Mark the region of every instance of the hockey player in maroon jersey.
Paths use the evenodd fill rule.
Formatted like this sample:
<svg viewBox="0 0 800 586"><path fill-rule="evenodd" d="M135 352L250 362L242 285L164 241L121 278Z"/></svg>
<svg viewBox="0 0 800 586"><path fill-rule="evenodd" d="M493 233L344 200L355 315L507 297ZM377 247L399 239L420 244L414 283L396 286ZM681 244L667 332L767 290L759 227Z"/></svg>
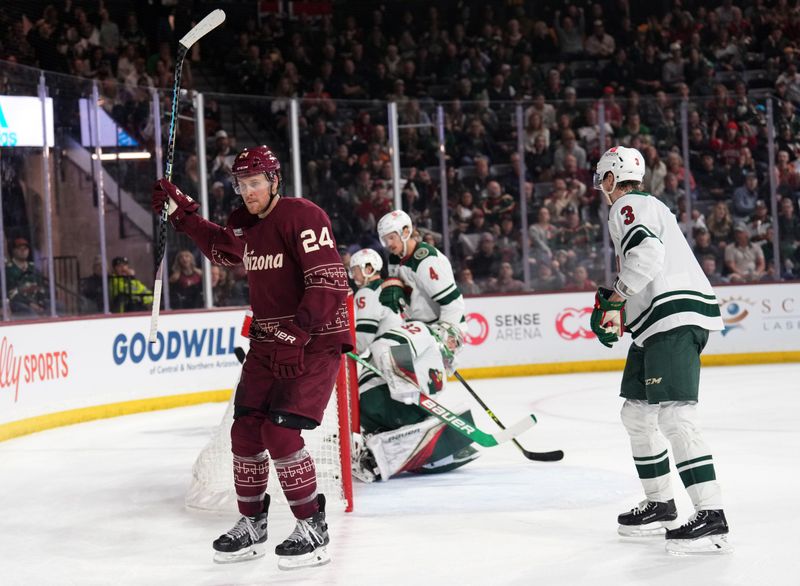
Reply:
<svg viewBox="0 0 800 586"><path fill-rule="evenodd" d="M281 569L324 564L330 560L326 550L329 539L326 522L324 494L317 494L314 462L304 446L300 430L318 427L331 394L340 362L340 354L352 348L346 305L347 276L333 239L330 220L323 210L304 198L283 198L279 193L281 178L279 160L266 145L243 150L234 160L232 171L235 188L245 204L232 212L224 228L197 215L199 205L164 178L155 183L152 198L153 212L159 213L167 201L170 222L177 231L187 233L212 262L228 267L242 262L247 270L253 318L249 336L251 343L236 392L234 420L231 432L235 486L241 518L231 530L214 541L215 561L223 563L253 559L265 555L269 499L266 490L270 457L297 524L293 533L275 548Z"/></svg>

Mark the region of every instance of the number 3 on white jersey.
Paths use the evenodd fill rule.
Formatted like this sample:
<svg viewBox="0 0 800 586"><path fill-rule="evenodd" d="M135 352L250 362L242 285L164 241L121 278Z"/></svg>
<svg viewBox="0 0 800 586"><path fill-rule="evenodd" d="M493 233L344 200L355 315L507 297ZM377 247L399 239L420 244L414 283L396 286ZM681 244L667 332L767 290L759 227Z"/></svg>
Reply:
<svg viewBox="0 0 800 586"><path fill-rule="evenodd" d="M300 233L304 250L307 253L313 252L318 250L323 246L327 246L334 248L333 240L331 238L327 227L323 227L318 238L312 229L308 229Z"/></svg>

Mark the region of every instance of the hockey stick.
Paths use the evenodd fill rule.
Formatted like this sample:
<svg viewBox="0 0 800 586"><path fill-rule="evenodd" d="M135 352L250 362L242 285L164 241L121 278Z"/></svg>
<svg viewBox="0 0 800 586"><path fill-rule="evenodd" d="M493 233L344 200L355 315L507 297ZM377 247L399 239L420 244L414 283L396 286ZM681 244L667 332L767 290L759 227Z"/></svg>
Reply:
<svg viewBox="0 0 800 586"><path fill-rule="evenodd" d="M165 177L168 181L172 180L175 141L177 130L178 106L183 60L189 49L202 37L224 22L226 16L224 11L219 8L210 13L187 33L179 42L178 53L176 59L172 92L172 102L167 149L167 156L165 168ZM157 338L157 331L163 283L163 259L165 250L168 215L168 201L166 201L159 217L159 223L157 239L156 270L153 291L150 331L148 339L149 343L155 343ZM155 138L160 141L160 136Z"/></svg>
<svg viewBox="0 0 800 586"><path fill-rule="evenodd" d="M535 452L526 450L516 439L512 439L513 442L519 449L527 459L535 461L558 461L564 458L564 452L560 450L545 452ZM458 371L454 371L454 375L462 384L495 423L502 429L507 429L499 419L477 394L470 386Z"/></svg>
<svg viewBox="0 0 800 586"><path fill-rule="evenodd" d="M533 413L526 417L516 424L497 434L489 434L465 422L456 415L425 394L421 392L416 404L425 411L441 420L450 427L474 442L484 447L492 447L509 440L526 431L535 425L537 421ZM385 379L383 373L374 366L353 352L348 352L347 356L351 358L375 374Z"/></svg>

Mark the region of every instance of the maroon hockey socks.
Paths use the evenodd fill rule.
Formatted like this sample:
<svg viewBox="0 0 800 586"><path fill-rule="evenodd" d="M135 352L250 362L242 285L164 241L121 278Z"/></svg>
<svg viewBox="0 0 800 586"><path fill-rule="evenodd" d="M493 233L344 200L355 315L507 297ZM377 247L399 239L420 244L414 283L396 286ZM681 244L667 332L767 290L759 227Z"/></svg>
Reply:
<svg viewBox="0 0 800 586"><path fill-rule="evenodd" d="M292 511L297 519L306 519L315 514L318 510L316 473L313 459L305 448L301 449L283 458L274 460L278 479Z"/></svg>
<svg viewBox="0 0 800 586"><path fill-rule="evenodd" d="M234 479L239 511L242 515L253 516L260 514L263 508L264 495L266 491L269 466L268 452L264 451L254 456L241 456L234 454L233 459L233 465Z"/></svg>

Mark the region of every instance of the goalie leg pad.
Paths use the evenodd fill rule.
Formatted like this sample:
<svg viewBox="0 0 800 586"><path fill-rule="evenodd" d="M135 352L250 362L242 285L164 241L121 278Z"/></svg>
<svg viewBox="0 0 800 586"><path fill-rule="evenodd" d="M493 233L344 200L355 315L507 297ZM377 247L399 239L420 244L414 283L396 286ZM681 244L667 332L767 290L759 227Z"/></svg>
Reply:
<svg viewBox="0 0 800 586"><path fill-rule="evenodd" d="M407 470L411 470L420 466L428 460L444 428L444 424L433 418L429 418L419 423L401 427L397 429L373 435L367 439L367 446L373 454L383 480L387 480L392 476Z"/></svg>

